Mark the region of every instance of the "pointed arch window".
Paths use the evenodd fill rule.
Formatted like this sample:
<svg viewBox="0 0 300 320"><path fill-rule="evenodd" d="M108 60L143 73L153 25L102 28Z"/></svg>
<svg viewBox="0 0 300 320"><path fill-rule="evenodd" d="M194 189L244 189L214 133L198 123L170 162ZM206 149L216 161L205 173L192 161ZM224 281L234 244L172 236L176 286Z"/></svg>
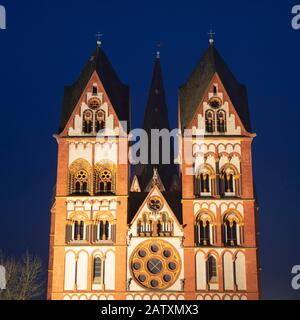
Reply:
<svg viewBox="0 0 300 320"><path fill-rule="evenodd" d="M227 246L233 246L233 247L242 245L244 240L244 231L242 218L234 212L230 212L232 213L227 214L224 219L223 232L223 236L224 244Z"/></svg>
<svg viewBox="0 0 300 320"><path fill-rule="evenodd" d="M217 131L220 133L226 133L227 129L226 122L226 114L224 110L219 110L217 113Z"/></svg>
<svg viewBox="0 0 300 320"><path fill-rule="evenodd" d="M217 262L216 258L212 255L210 255L207 262L207 273L208 283L216 283L217 281Z"/></svg>
<svg viewBox="0 0 300 320"><path fill-rule="evenodd" d="M195 244L198 246L209 246L214 244L215 228L215 224L211 215L205 212L199 214L196 220L195 227Z"/></svg>
<svg viewBox="0 0 300 320"><path fill-rule="evenodd" d="M206 112L205 118L206 128L206 132L209 133L214 133L215 131L215 115L214 111L210 110L209 110L207 111Z"/></svg>
<svg viewBox="0 0 300 320"><path fill-rule="evenodd" d="M93 111L91 110L86 110L83 114L83 123L82 127L83 133L88 134L92 133L93 129Z"/></svg>

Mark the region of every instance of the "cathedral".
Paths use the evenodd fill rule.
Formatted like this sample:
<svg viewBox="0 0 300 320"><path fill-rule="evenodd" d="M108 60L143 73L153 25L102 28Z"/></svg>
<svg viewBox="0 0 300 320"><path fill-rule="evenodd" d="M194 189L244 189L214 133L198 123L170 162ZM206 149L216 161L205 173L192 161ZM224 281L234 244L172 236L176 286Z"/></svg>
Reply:
<svg viewBox="0 0 300 320"><path fill-rule="evenodd" d="M159 161L153 162L153 150L149 141L147 157L149 161L131 164L130 157L131 104L129 87L123 84L99 43L74 84L65 88L59 131L55 136L58 147L57 177L51 212L50 248L48 278L48 299L55 300L256 300L260 298L257 222L258 207L255 197L252 167L252 142L256 135L252 132L251 128L246 87L238 82L215 47L214 42L211 38L208 47L183 86L179 90L178 109L171 111L178 114L178 131L191 133L188 139L179 138L180 161L174 161L176 145L169 148L171 162L166 162L159 154ZM150 136L153 130L170 130L160 56L158 51L155 60L142 129ZM185 151L190 144L193 161L185 161ZM161 141L155 153L162 154L166 147Z"/></svg>

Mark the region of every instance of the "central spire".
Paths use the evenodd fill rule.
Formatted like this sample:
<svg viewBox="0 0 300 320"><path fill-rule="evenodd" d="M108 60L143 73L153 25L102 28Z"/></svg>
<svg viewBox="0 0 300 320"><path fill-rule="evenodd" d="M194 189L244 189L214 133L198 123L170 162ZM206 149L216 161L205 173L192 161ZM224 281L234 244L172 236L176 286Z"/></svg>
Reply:
<svg viewBox="0 0 300 320"><path fill-rule="evenodd" d="M139 164L136 168L136 173L142 190L145 190L153 177L153 172L156 172L159 176L163 185L164 185L167 191L170 186L173 175L176 174L176 168L173 164L174 152L173 146L171 146L170 158L171 164L162 164L162 155L163 147L161 142L159 146L159 150L154 150L159 152L159 164L151 164L151 155L153 151L151 148L151 130L156 129L160 130L165 129L170 130L166 100L161 65L160 52L158 51L156 56L150 88L148 96L148 100L145 112L143 129L148 133L148 164Z"/></svg>
<svg viewBox="0 0 300 320"><path fill-rule="evenodd" d="M169 125L168 114L165 95L161 65L160 55L156 57L154 66L152 79L150 88L148 96L148 100L144 120L144 128L149 135L151 133L151 129L169 129Z"/></svg>

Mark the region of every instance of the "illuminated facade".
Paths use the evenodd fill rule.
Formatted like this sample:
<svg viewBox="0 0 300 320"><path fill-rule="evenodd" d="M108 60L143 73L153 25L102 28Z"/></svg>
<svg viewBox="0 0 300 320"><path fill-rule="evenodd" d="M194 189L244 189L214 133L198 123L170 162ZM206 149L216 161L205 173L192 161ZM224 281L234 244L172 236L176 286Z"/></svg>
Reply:
<svg viewBox="0 0 300 320"><path fill-rule="evenodd" d="M192 129L192 150L195 161L192 165L184 162L178 167L174 164L163 164L161 160L156 164L141 164L131 167L128 161L119 162L120 153L128 154L129 144L126 135L110 135L108 131L122 127L127 132L130 128L130 99L129 88L122 84L102 49L97 48L75 83L65 89L60 130L56 138L58 145L58 166L55 196L51 212L51 225L48 294L48 299L83 300L232 300L259 299L257 234L256 225L257 208L253 187L251 144L255 136L251 131L245 87L238 83L211 42L199 63L185 84L180 88L178 120L180 130ZM153 129L169 129L169 124L159 54L156 59L143 128L148 133ZM124 128L120 121L127 121L128 129ZM96 136L100 129L108 133ZM185 140L181 140L182 151L185 147ZM199 130L205 134L198 135Z"/></svg>

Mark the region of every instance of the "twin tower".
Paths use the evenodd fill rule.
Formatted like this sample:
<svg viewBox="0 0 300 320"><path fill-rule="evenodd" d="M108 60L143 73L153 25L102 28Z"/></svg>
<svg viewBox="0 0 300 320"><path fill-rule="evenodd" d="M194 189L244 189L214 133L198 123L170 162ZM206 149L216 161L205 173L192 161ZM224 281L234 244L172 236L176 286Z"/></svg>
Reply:
<svg viewBox="0 0 300 320"><path fill-rule="evenodd" d="M189 139L179 139L178 143L182 151L180 164L164 164L160 156L158 163L142 163L132 166L128 161L120 161L120 155L127 155L130 145L128 136L120 133L125 121L130 129L130 90L119 79L102 48L97 48L73 85L65 88L59 133L55 136L58 144L58 162L56 187L51 212L50 251L48 281L48 298L55 300L235 300L260 299L257 236L257 205L254 194L252 167L252 142L255 136L251 131L246 88L238 82L227 66L212 41L187 81L179 90L178 127L181 132L190 131ZM157 56L144 119L144 130L150 135L152 129L170 129L159 55ZM193 161L185 161L185 151L188 147L187 140L192 154ZM153 150L147 145L149 161ZM164 144L160 143L158 149L164 151Z"/></svg>

